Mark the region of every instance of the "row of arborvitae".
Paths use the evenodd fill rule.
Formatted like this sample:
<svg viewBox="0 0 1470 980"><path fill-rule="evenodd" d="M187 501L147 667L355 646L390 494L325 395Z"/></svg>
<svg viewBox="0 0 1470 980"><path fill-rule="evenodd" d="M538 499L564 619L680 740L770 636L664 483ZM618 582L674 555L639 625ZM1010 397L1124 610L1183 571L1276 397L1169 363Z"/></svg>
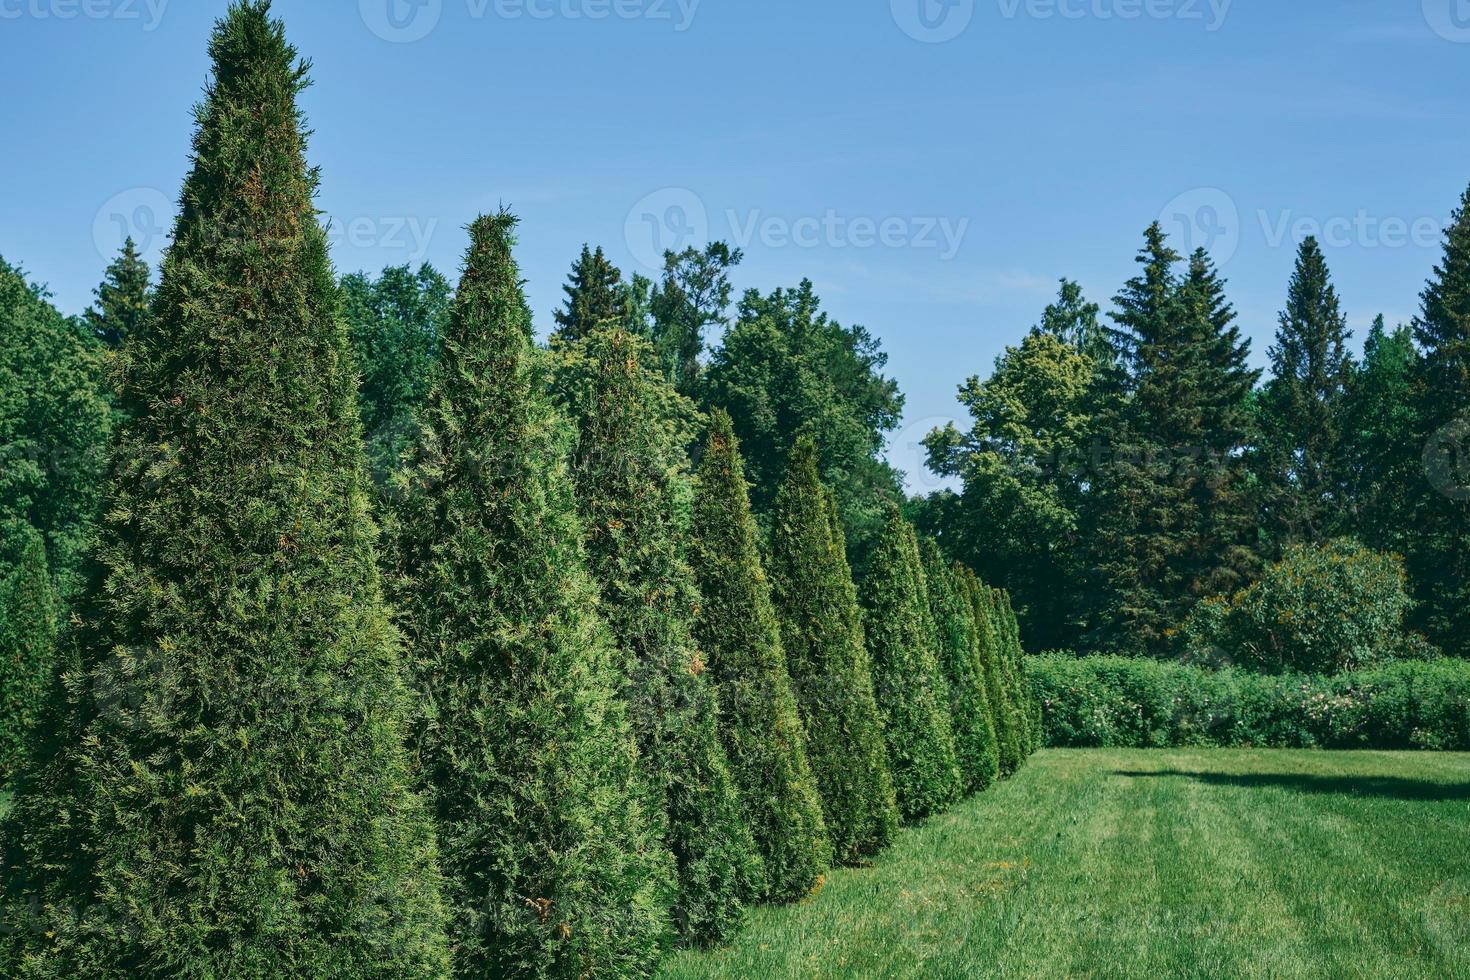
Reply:
<svg viewBox="0 0 1470 980"><path fill-rule="evenodd" d="M3 837L0 974L18 977L645 977L672 942L719 943L740 927L752 902L796 900L813 892L832 863L858 864L893 841L900 822L919 820L1019 766L1035 734L1009 601L940 559L893 510L859 604L832 495L818 480L814 444L799 442L778 504L767 580L730 418L710 419L698 474L689 474L684 452L697 422L640 339L610 327L538 352L512 251L515 220L506 213L477 220L415 445L387 498L381 549L370 508L351 366L296 101L306 76L264 2L235 4L211 42L215 73L200 115L192 170L152 318L122 352L121 415L95 552L49 703L28 686L14 710L43 714ZM31 618L0 631L6 655L54 629L42 551L31 541L3 598Z"/></svg>

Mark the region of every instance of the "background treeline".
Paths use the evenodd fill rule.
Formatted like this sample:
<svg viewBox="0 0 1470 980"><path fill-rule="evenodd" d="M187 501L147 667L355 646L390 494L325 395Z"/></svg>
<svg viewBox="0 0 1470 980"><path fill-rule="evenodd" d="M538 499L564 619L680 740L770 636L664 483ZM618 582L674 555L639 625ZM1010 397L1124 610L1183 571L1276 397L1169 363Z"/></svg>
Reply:
<svg viewBox="0 0 1470 980"><path fill-rule="evenodd" d="M1361 359L1350 354L1350 332L1323 253L1315 239L1302 241L1263 378L1247 366L1248 347L1207 254L1177 255L1157 225L1147 231L1136 278L1123 285L1106 317L1069 281L1030 334L1000 357L989 379L972 378L959 392L973 419L968 431L952 425L928 438L930 467L962 481L961 493L939 492L915 507L920 526L940 534L949 552L1013 593L1032 647L1178 656L1182 629L1201 600L1229 603L1295 548L1324 548L1341 537L1404 559L1410 598L1408 624L1453 657L1470 655L1470 480L1465 471L1470 402L1470 198L1469 193L1451 217L1442 260L1432 273L1413 324L1389 327L1380 316L1367 333Z"/></svg>
<svg viewBox="0 0 1470 980"><path fill-rule="evenodd" d="M916 533L879 449L902 406L873 339L822 314L810 284L732 301L727 272L741 257L721 245L669 256L662 281L624 280L599 251L582 251L549 345L537 346L514 252L516 219L506 212L475 219L458 285L428 267L335 279L314 201L318 185L297 100L308 72L264 1L242 0L217 24L182 205L157 286L129 241L84 318L65 318L16 267L0 265L0 532L0 781L14 796L0 833L0 975L20 977L249 977L648 976L671 945L721 943L737 931L754 903L798 901L816 892L833 865L864 865L910 826L1017 771L1042 739L1012 599ZM714 325L725 326L722 346L703 349Z"/></svg>

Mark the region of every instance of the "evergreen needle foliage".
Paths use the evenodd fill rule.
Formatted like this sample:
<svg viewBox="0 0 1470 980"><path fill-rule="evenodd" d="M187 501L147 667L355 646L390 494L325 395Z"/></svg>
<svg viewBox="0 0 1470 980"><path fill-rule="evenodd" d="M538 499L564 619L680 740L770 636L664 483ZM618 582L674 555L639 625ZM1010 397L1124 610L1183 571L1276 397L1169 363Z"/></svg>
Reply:
<svg viewBox="0 0 1470 980"><path fill-rule="evenodd" d="M987 788L997 778L998 762L994 724L987 698L973 608L964 594L959 571L946 565L934 540L926 537L921 546L931 611L936 630L936 641L941 667L950 690L950 707L957 755L966 791L972 793Z"/></svg>
<svg viewBox="0 0 1470 980"><path fill-rule="evenodd" d="M21 762L29 735L39 716L53 665L59 611L41 535L27 524L0 525L0 787L11 781Z"/></svg>
<svg viewBox="0 0 1470 980"><path fill-rule="evenodd" d="M1014 773L1019 766L1022 753L1010 707L1008 692L1001 663L1003 639L997 610L995 606L992 591L967 569L965 577L966 590L976 622L980 659L996 737L998 771L1003 777Z"/></svg>
<svg viewBox="0 0 1470 980"><path fill-rule="evenodd" d="M22 783L4 841L4 937L0 939L0 975L27 977L292 977L369 978L442 977L449 965L431 823L411 785L404 742L407 707L400 647L383 605L348 353L297 106L307 75L264 2L233 4L212 38L213 78L198 114L192 166L150 327L127 344L122 393L128 412L107 485L96 567L77 617L78 654L68 656L66 697L48 721L50 738Z"/></svg>
<svg viewBox="0 0 1470 980"><path fill-rule="evenodd" d="M705 660L692 638L692 621L700 606L693 576L685 557L686 529L677 515L686 508L690 491L679 422L660 409L681 399L663 374L650 343L621 329L597 330L583 344L596 373L591 386L590 412L580 423L576 478L592 573L601 586L604 612L624 658L625 693L648 777L657 792L657 808L666 814L666 837L678 865L679 893L674 916L683 937L698 943L715 943L730 938L746 920L746 902L761 892L762 867L720 739L714 689L709 683Z"/></svg>
<svg viewBox="0 0 1470 980"><path fill-rule="evenodd" d="M671 862L658 836L659 817L647 812L648 791L637 774L637 748L620 694L622 677L614 645L597 611L598 591L587 571L559 416L532 348L530 318L512 252L515 218L502 214L478 218L421 423L421 437L398 481L394 521L397 599L419 673L423 716L416 740L438 824L456 939L456 970L459 976L635 976L649 973L667 939Z"/></svg>
<svg viewBox="0 0 1470 980"><path fill-rule="evenodd" d="M893 506L876 546L864 585L863 598L875 689L901 816L910 824L942 809L959 797L962 787L949 709L949 691L941 671L923 571L914 530Z"/></svg>
<svg viewBox="0 0 1470 980"><path fill-rule="evenodd" d="M797 900L819 886L833 856L823 819L821 798L808 761L806 736L795 698L768 583L759 554L742 463L728 414L715 410L695 488L692 561L703 602L696 623L696 637L717 687L724 744L742 796L748 821L765 862L767 898L777 901Z"/></svg>
<svg viewBox="0 0 1470 980"><path fill-rule="evenodd" d="M801 437L793 448L785 482L775 500L770 566L774 599L782 628L782 639L807 734L808 754L824 804L824 817L837 862L853 864L887 846L897 833L898 813L875 697L860 612L834 499L819 479L816 446L810 438Z"/></svg>
<svg viewBox="0 0 1470 980"><path fill-rule="evenodd" d="M125 241L121 252L105 271L104 280L95 291L96 304L83 315L95 338L109 348L117 349L130 337L140 332L147 319L151 302L150 269L138 252L134 240L129 236Z"/></svg>

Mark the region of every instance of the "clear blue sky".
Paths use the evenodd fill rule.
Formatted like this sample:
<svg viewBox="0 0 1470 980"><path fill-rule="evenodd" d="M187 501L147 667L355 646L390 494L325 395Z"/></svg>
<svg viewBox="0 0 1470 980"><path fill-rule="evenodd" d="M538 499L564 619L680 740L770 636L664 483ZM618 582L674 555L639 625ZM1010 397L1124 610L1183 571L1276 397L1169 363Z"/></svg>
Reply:
<svg viewBox="0 0 1470 980"><path fill-rule="evenodd" d="M705 235L746 242L737 286L767 289L810 277L838 319L866 324L882 341L910 408L892 458L912 472L922 431L959 412L953 389L1021 336L1067 275L1103 306L1129 275L1142 229L1156 217L1218 252L1258 361L1263 363L1301 232L1319 232L1359 340L1376 312L1405 321L1438 255L1438 232L1470 178L1470 0L339 0L276 0L294 43L314 62L315 85L303 98L323 176L321 205L340 229L334 258L343 272L426 259L455 276L469 219L505 201L523 216L521 260L539 327L545 331L568 266L583 242L602 243L626 270L664 245ZM207 75L205 40L224 0L0 0L0 85L6 93L0 175L0 253L50 285L64 310L81 311L125 225L142 238L163 227L186 167L191 115Z"/></svg>

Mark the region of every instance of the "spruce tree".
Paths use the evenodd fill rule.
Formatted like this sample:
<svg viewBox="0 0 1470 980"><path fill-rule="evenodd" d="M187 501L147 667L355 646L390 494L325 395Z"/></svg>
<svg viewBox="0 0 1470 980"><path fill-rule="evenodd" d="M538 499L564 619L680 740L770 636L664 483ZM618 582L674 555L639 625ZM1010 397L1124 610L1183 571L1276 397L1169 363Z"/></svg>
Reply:
<svg viewBox="0 0 1470 980"><path fill-rule="evenodd" d="M50 576L43 539L30 525L14 522L0 526L0 787L10 782L22 763L29 735L40 716L53 667L58 623L58 603Z"/></svg>
<svg viewBox="0 0 1470 980"><path fill-rule="evenodd" d="M892 506L863 584L863 605L877 699L900 811L905 822L912 823L943 809L960 796L962 785L948 703L949 692L941 670L924 576L914 530Z"/></svg>
<svg viewBox="0 0 1470 980"><path fill-rule="evenodd" d="M600 246L593 252L585 243L563 289L566 294L566 307L553 313L558 328L553 335L554 339L570 342L583 340L596 330L623 322L626 312L626 296L619 270L609 262Z"/></svg>
<svg viewBox="0 0 1470 980"><path fill-rule="evenodd" d="M742 462L728 414L714 411L697 479L694 507L692 562L702 600L695 634L718 692L721 727L728 758L741 791L746 817L766 865L766 897L776 901L798 900L820 884L834 853L823 821L821 797L808 760L806 736L793 689L768 582L760 558Z"/></svg>
<svg viewBox="0 0 1470 980"><path fill-rule="evenodd" d="M648 790L637 772L637 745L621 699L622 675L615 646L598 612L598 591L587 570L563 439L564 423L551 404L512 250L515 218L503 213L476 220L441 354L420 419L421 436L398 478L391 521L400 619L418 668L422 718L414 739L438 823L460 976L622 976L649 973L666 940L672 862L658 837L659 817L647 811Z"/></svg>
<svg viewBox="0 0 1470 980"><path fill-rule="evenodd" d="M297 105L307 74L263 1L233 4L211 38L213 76L197 118L192 167L150 326L126 346L122 393L128 412L107 484L95 568L74 625L79 652L68 655L66 705L55 708L51 737L22 781L4 842L4 938L0 938L0 975L29 977L442 977L449 960L431 823L412 787L404 740L408 708L401 651L383 604L347 347Z"/></svg>
<svg viewBox="0 0 1470 980"><path fill-rule="evenodd" d="M1470 477L1466 471L1470 452L1470 193L1467 189L1446 233L1443 256L1421 298L1421 311L1414 324L1415 337L1423 353L1416 375L1416 400L1419 418L1419 438L1427 480L1419 481L1420 503L1416 511L1416 531L1410 543L1409 565L1419 606L1415 615L1417 624L1448 651L1470 656Z"/></svg>
<svg viewBox="0 0 1470 980"><path fill-rule="evenodd" d="M787 660L807 733L809 759L823 800L825 821L838 863L853 864L889 845L897 833L898 811L876 702L861 617L834 499L819 479L815 443L803 436L793 448L785 482L775 500L770 565L773 590Z"/></svg>
<svg viewBox="0 0 1470 980"><path fill-rule="evenodd" d="M1182 279L1173 268L1180 260L1157 223L1148 229L1138 261L1143 269L1116 298L1115 328L1110 333L1126 372L1123 390L1114 393L1110 407L1099 416L1096 430L1110 450L1090 498L1093 562L1104 598L1094 639L1100 644L1164 654L1171 635L1198 599L1243 588L1257 567L1249 478L1240 463L1250 433L1248 400L1257 374L1248 368L1249 343L1241 337L1218 275L1204 252L1195 252Z"/></svg>
<svg viewBox="0 0 1470 980"><path fill-rule="evenodd" d="M922 555L941 668L949 687L951 716L957 755L966 793L973 793L985 789L997 776L996 736L984 682L973 610L964 594L956 572L946 565L934 540L926 537L922 543Z"/></svg>
<svg viewBox="0 0 1470 980"><path fill-rule="evenodd" d="M1320 543L1345 529L1348 474L1344 446L1343 416L1354 369L1346 344L1350 336L1322 250L1314 237L1307 237L1301 245L1288 292L1286 309L1281 311L1275 344L1269 350L1273 374L1262 397L1268 519L1277 552L1294 543Z"/></svg>
<svg viewBox="0 0 1470 980"><path fill-rule="evenodd" d="M130 235L125 240L121 253L106 269L103 281L95 291L96 303L83 315L90 330L107 347L117 349L131 336L137 334L147 319L151 302L150 269L138 252Z"/></svg>
<svg viewBox="0 0 1470 980"><path fill-rule="evenodd" d="M658 810L666 815L666 837L678 865L679 894L674 916L682 935L696 944L718 942L734 935L746 918L746 901L761 892L762 868L723 749L706 661L692 639L692 622L700 603L686 555L687 529L679 514L687 514L690 489L680 421L662 409L678 399L647 342L618 328L593 332L584 344L595 370L588 415L581 419L576 462L577 489L592 574L600 585L606 618L623 656L624 691Z"/></svg>
<svg viewBox="0 0 1470 980"><path fill-rule="evenodd" d="M1348 495L1353 507L1353 525L1364 544L1376 551L1408 555L1418 535L1414 513L1422 485L1422 441L1417 434L1417 407L1412 393L1420 359L1410 326L1402 325L1390 332L1381 314L1366 337L1362 362L1357 366L1344 413L1345 455L1348 461Z"/></svg>

